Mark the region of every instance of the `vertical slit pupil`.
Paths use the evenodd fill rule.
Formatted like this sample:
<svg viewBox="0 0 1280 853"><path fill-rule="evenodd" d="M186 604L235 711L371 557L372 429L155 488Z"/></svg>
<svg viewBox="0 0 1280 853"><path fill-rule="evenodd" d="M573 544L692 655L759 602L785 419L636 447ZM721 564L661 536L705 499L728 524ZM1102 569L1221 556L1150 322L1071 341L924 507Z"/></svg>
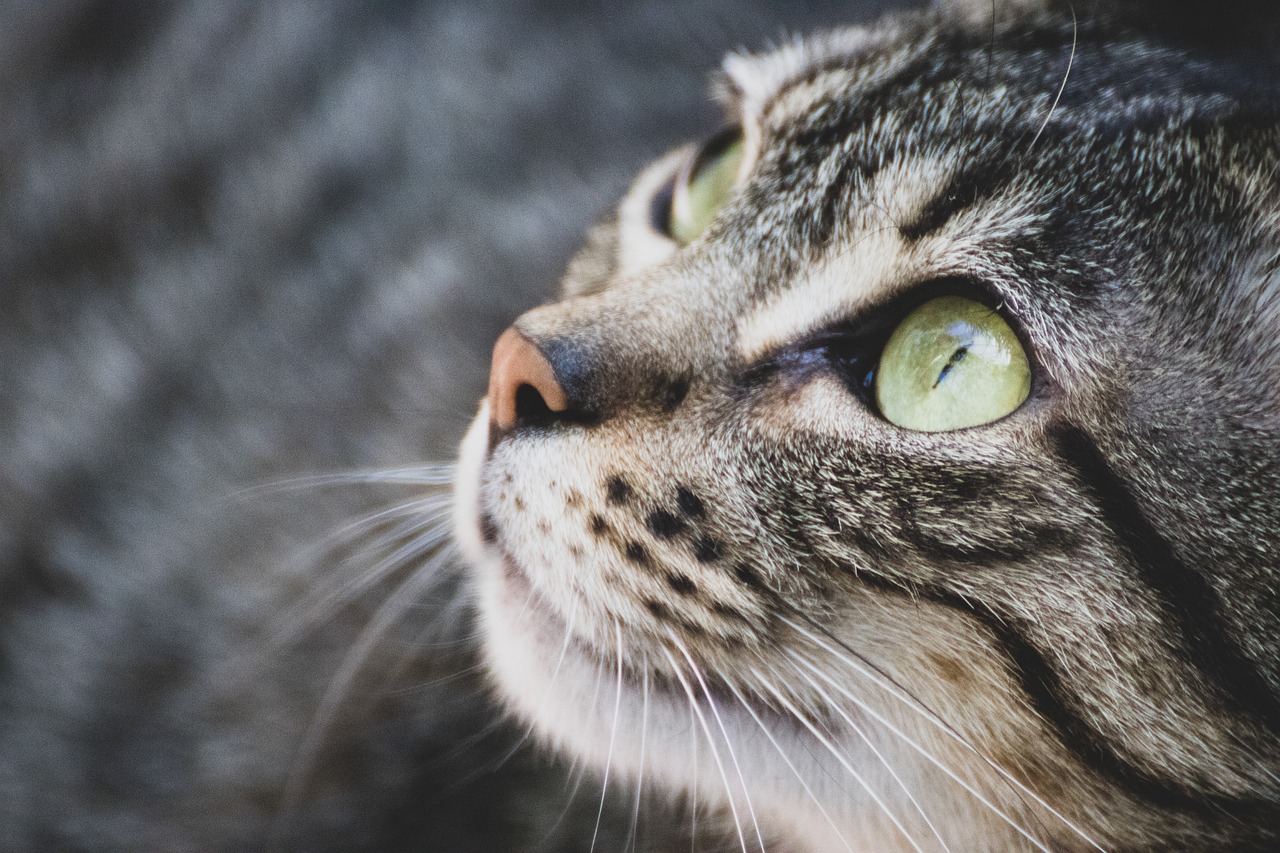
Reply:
<svg viewBox="0 0 1280 853"><path fill-rule="evenodd" d="M969 345L964 345L955 350L948 361L942 369L932 387L934 390L944 380L954 367L960 363L967 355L969 351Z"/></svg>

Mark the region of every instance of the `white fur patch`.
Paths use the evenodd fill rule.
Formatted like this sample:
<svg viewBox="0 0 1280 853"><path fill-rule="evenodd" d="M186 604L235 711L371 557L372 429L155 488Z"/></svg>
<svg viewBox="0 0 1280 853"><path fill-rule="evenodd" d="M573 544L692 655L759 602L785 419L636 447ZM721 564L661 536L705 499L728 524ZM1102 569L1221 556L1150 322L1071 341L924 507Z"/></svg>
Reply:
<svg viewBox="0 0 1280 853"><path fill-rule="evenodd" d="M673 178L682 163L693 154L694 145L686 145L667 154L641 172L619 209L618 272L621 277L628 277L665 261L677 251L678 246L671 238L654 229L652 220L654 199L664 185Z"/></svg>

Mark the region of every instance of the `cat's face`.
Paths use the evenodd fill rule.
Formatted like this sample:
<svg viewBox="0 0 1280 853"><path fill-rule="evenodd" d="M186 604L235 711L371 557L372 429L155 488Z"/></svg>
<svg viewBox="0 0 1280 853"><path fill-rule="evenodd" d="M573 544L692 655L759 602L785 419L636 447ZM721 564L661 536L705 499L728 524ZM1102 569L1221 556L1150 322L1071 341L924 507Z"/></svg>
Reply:
<svg viewBox="0 0 1280 853"><path fill-rule="evenodd" d="M1276 611L1277 485L1276 124L1243 83L1140 39L1047 22L1030 35L940 29L932 17L830 36L725 66L729 130L704 146L678 150L648 169L568 271L561 301L523 315L499 346L490 393L463 447L458 532L475 564L487 659L502 695L552 743L604 770L729 807L748 846L772 830L820 849L987 845L1118 846L1268 838L1269 827L1222 826L1222 814L1247 824L1276 811Z"/></svg>

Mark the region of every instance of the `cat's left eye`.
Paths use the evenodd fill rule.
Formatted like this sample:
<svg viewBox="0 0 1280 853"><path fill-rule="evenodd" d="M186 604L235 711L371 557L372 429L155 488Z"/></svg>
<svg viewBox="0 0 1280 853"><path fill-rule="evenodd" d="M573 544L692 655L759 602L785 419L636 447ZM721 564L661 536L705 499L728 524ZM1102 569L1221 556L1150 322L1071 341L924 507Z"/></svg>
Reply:
<svg viewBox="0 0 1280 853"><path fill-rule="evenodd" d="M986 424L1010 414L1024 402L1030 392L1031 376L1030 362L1016 334L1000 313L982 302L958 296L943 296L929 300L908 314L891 334L881 354L873 379L876 403L886 421L907 429L931 432L954 430Z"/></svg>
<svg viewBox="0 0 1280 853"><path fill-rule="evenodd" d="M690 243L704 232L730 197L740 178L744 156L743 136L739 128L731 127L712 138L678 175L672 194L667 229L671 237L681 245Z"/></svg>

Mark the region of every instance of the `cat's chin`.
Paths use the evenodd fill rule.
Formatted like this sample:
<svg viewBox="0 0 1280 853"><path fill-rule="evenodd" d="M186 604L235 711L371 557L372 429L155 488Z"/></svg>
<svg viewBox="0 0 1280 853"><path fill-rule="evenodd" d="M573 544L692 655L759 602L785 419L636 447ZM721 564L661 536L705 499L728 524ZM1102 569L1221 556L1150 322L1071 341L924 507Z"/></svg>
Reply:
<svg viewBox="0 0 1280 853"><path fill-rule="evenodd" d="M794 850L898 849L894 828L882 825L875 800L862 801L863 789L850 788L840 763L794 719L758 705L748 706L722 688L690 679L688 689L698 697L696 709L678 679L670 676L640 676L573 639L568 624L540 598L517 564L501 556L480 567L479 603L486 664L500 696L511 711L556 750L592 767L616 784L642 782L659 790L684 792L702 805L715 807L729 820L736 818L749 842L755 838L757 824L765 837L780 829L788 838L805 840ZM894 784L873 747L859 739L836 736L835 750L857 769L871 787L891 791Z"/></svg>
<svg viewBox="0 0 1280 853"><path fill-rule="evenodd" d="M777 768L765 768L776 749L761 737L759 726L744 708L714 691L710 702L700 701L701 720L675 678L637 675L623 662L609 661L578 638L564 618L542 599L519 567L509 556L488 561L479 574L479 602L485 659L499 693L510 709L555 747L619 779L662 781L663 787L700 788L700 800L724 798L724 782L706 745L708 727L719 743L727 731L744 772L772 774ZM736 786L736 771L729 755L719 757Z"/></svg>

